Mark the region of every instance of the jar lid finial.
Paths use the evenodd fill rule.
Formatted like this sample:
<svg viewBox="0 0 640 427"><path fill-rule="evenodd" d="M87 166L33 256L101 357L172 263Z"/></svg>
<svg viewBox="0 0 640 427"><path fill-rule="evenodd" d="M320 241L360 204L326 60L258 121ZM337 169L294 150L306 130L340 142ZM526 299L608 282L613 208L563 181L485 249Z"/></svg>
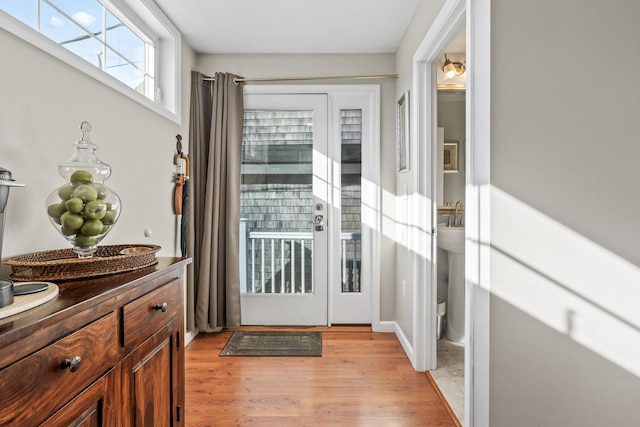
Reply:
<svg viewBox="0 0 640 427"><path fill-rule="evenodd" d="M92 127L90 123L86 121L83 121L80 126L80 128L82 132L82 138L81 142L91 143L90 137L90 133L92 129Z"/></svg>

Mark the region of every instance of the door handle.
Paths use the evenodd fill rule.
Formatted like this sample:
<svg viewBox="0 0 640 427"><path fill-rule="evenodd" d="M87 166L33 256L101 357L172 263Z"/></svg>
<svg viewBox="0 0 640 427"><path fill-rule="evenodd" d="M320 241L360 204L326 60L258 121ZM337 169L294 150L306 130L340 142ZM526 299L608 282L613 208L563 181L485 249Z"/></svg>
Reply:
<svg viewBox="0 0 640 427"><path fill-rule="evenodd" d="M323 215L317 215L316 214L314 224L315 222L315 231L323 231L324 229L324 219Z"/></svg>

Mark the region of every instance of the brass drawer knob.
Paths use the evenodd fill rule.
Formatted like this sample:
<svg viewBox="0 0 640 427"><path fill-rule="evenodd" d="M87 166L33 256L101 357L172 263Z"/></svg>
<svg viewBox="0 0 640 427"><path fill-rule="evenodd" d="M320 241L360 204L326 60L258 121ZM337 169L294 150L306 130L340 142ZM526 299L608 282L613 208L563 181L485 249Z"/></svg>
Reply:
<svg viewBox="0 0 640 427"><path fill-rule="evenodd" d="M162 312L166 312L168 307L168 304L165 302L161 304L156 304L154 307L155 310L161 310Z"/></svg>
<svg viewBox="0 0 640 427"><path fill-rule="evenodd" d="M82 360L80 356L75 356L73 359L69 360L70 359L65 359L61 364L61 369L64 369L63 370L68 368L70 372L74 372L78 370L80 366Z"/></svg>

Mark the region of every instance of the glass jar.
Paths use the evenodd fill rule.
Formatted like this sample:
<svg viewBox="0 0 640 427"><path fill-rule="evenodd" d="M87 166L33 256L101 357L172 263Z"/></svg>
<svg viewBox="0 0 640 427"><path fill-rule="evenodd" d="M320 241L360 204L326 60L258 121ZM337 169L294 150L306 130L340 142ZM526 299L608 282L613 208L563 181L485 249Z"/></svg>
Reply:
<svg viewBox="0 0 640 427"><path fill-rule="evenodd" d="M93 256L98 244L107 234L115 224L121 212L121 201L117 194L103 183L111 175L111 167L97 158L94 151L99 147L91 142L90 135L92 128L87 121L81 123L82 139L74 144L75 152L71 158L58 163L58 171L66 182L54 190L47 198L46 203L48 216L54 227L67 241L73 245L73 249L79 258L89 258Z"/></svg>

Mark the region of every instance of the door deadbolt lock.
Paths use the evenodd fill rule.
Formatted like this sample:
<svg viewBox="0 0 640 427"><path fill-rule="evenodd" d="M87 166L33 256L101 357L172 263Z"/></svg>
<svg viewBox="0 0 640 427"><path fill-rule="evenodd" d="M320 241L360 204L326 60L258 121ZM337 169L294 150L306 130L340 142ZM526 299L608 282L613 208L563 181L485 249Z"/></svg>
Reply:
<svg viewBox="0 0 640 427"><path fill-rule="evenodd" d="M316 215L315 218L315 231L323 231L324 229L324 219L323 215Z"/></svg>

